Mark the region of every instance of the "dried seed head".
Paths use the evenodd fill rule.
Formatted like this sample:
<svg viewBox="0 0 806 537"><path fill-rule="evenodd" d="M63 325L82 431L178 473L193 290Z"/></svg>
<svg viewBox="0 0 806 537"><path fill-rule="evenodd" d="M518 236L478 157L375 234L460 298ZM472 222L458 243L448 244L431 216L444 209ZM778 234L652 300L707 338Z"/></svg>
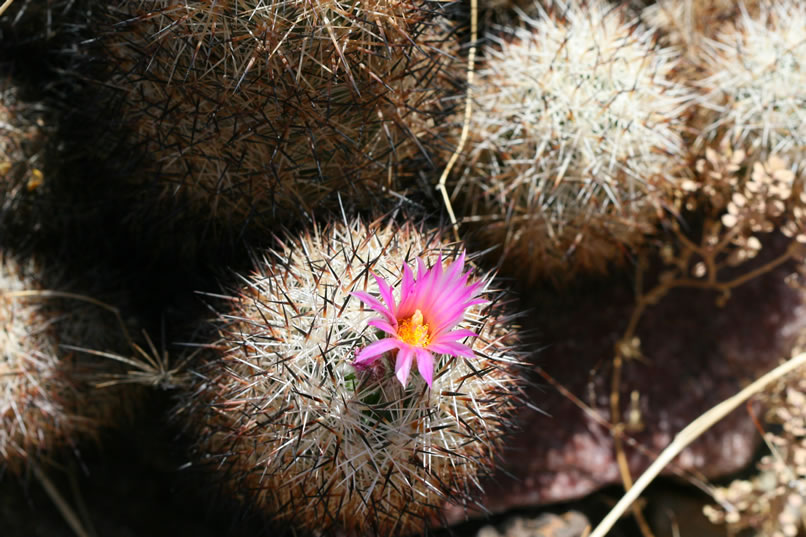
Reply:
<svg viewBox="0 0 806 537"><path fill-rule="evenodd" d="M768 425L764 441L773 452L761 458L755 474L746 479L737 479L725 487L716 488L714 496L719 506L706 506L705 515L714 523L727 525L729 533L781 537L796 536L804 529L803 508L803 499L806 494L806 379L802 371L796 371L757 394L754 398L763 408L762 420ZM793 354L803 351L802 345ZM805 341L801 335L800 344Z"/></svg>
<svg viewBox="0 0 806 537"><path fill-rule="evenodd" d="M806 230L806 198L803 194L803 175L792 172L792 164L774 154L762 160L756 157L756 153L732 147L727 138L723 138L719 146L706 148L704 156L695 163L695 178L678 191L672 204L676 214L692 212L711 223L703 226L701 242L711 246L719 245L719 261L731 266L738 266L756 257L761 249L764 235L776 231L793 240L801 240Z"/></svg>
<svg viewBox="0 0 806 537"><path fill-rule="evenodd" d="M658 212L657 195L672 186L679 175L684 149L680 134L693 93L668 78L679 58L673 49L656 47L652 31L624 18L624 11L598 0L582 4L555 2L562 7L533 20L528 18L506 38L493 37L483 53L487 61L479 73L474 95L477 105L472 116L470 156L460 187L467 201L465 212L474 221L484 222L479 232L488 244L503 244L512 265L528 277L572 275L576 270L603 270L608 261L621 257L625 247L635 246L654 225Z"/></svg>
<svg viewBox="0 0 806 537"><path fill-rule="evenodd" d="M405 264L420 256L429 264L457 257L460 248L443 243L437 234L427 234L412 225L382 227L356 222L337 224L294 241L261 259L230 304L229 311L219 317L221 340L214 346L216 358L198 376L183 405L203 434L198 449L225 473L228 484L243 500L276 517L311 530L341 529L351 534L395 535L421 530L444 501L469 501L479 489L479 478L491 470L521 398L522 383L513 344L517 339L516 329L488 280L482 295L494 302L472 306L458 327L475 331L480 336L464 341L475 353L474 359L437 354L432 390L420 375L412 376L405 388L395 376L392 353L367 368L353 367L356 352L384 335L366 323L377 314L350 293L357 291L379 292L370 271L393 283L397 295Z"/></svg>

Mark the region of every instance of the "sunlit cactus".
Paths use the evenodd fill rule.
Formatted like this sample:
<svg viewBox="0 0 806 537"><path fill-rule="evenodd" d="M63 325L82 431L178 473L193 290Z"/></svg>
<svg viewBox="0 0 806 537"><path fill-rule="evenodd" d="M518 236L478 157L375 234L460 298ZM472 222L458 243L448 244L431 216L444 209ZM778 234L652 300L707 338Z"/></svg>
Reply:
<svg viewBox="0 0 806 537"><path fill-rule="evenodd" d="M685 150L681 135L692 93L669 78L679 59L675 50L656 46L654 34L636 22L625 18L626 10L595 0L581 4L556 3L551 13L543 11L537 19L524 18L521 27L513 29L510 35L490 38L474 92L476 103L469 129L471 137L465 169L455 189L455 197L464 200L463 212L469 221L478 223L478 234L487 245L502 245L509 266L529 280L546 276L561 279L579 271L600 271L642 240L643 234L651 230L661 210L658 195L673 186L682 172Z"/></svg>
<svg viewBox="0 0 806 537"><path fill-rule="evenodd" d="M707 93L702 106L713 111L710 123L706 125L701 138L709 139L726 134L734 145L741 145L760 152L763 157L773 154L793 157L798 162L806 145L806 101L802 89L806 84L806 73L802 67L806 62L806 41L803 36L806 25L806 4L796 1L781 0L762 4L758 15L754 16L744 10L735 24L727 27L713 40L709 42L707 64L709 75L699 83Z"/></svg>
<svg viewBox="0 0 806 537"><path fill-rule="evenodd" d="M397 180L407 159L416 161L419 169L430 164L432 130L448 105L441 101L450 88L447 72L455 60L444 3L418 0L345 3L329 0L278 2L249 1L223 2L150 0L141 2L113 2L94 16L102 63L108 67L104 85L118 90L120 117L151 162L146 182L165 199L185 198L196 214L238 227L253 222L264 223L323 205L338 207L338 191L346 202L377 202L400 186Z"/></svg>
<svg viewBox="0 0 806 537"><path fill-rule="evenodd" d="M54 296L54 290L46 287L42 269L32 262L19 263L6 252L0 252L0 375L0 467L18 473L28 464L53 455L54 450L63 447L76 448L82 439L96 436L100 429L119 421L124 405L121 392L115 388L95 389L95 380L110 372L111 362L79 351L74 348L88 348L100 350L121 348L122 332L113 313L76 297L68 299Z"/></svg>
<svg viewBox="0 0 806 537"><path fill-rule="evenodd" d="M220 340L210 347L214 359L198 373L180 408L182 419L193 423L201 460L223 473L228 486L239 499L276 519L313 531L339 530L354 535L392 535L413 533L438 520L439 507L446 502L471 502L480 489L480 478L492 470L521 399L523 385L516 348L517 330L489 279L469 265L470 273L461 277L460 245L443 243L438 233L426 232L412 225L368 225L355 221L315 231L264 255L218 319ZM395 298L403 315L401 291L409 284L429 287L434 303L395 325L398 339L417 351L417 366L400 351L379 352L368 347L386 336L376 313L362 302ZM450 280L456 290L452 296L470 300L463 318L457 321L454 347L424 344L432 336L442 285ZM434 355L433 380L422 356L421 344ZM403 268L415 266L419 258L425 263L414 275ZM459 259L442 272L441 263ZM392 286L380 288L374 276Z"/></svg>

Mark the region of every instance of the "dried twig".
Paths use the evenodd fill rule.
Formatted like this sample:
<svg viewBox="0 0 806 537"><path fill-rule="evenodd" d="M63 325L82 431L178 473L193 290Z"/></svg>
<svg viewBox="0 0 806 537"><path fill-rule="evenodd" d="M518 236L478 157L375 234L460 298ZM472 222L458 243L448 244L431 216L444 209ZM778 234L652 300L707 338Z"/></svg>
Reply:
<svg viewBox="0 0 806 537"><path fill-rule="evenodd" d="M0 15L1 15L10 7L14 0L7 0L1 5L0 6Z"/></svg>
<svg viewBox="0 0 806 537"><path fill-rule="evenodd" d="M697 418L681 431L653 463L638 479L594 530L589 537L604 537L606 534L646 488L675 457L684 449L719 421L754 395L758 393L775 381L798 368L806 364L806 353L802 353L773 369L733 396L718 404Z"/></svg>
<svg viewBox="0 0 806 537"><path fill-rule="evenodd" d="M468 52L467 87L463 125L459 141L456 149L451 156L440 177L437 187L440 191L453 228L455 241L459 241L458 223L446 187L447 178L461 153L467 141L472 110L472 92L475 74L475 59L477 50L478 30L478 0L471 0L471 45Z"/></svg>
<svg viewBox="0 0 806 537"><path fill-rule="evenodd" d="M77 537L90 537L90 534L85 530L76 514L58 491L54 485L41 469L36 462L31 461L31 467L36 477L65 520Z"/></svg>

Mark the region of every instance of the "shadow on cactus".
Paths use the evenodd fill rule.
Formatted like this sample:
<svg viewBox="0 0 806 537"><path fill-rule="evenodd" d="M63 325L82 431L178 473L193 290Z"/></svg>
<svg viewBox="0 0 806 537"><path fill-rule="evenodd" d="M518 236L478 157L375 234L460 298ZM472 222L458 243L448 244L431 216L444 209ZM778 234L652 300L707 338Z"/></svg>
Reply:
<svg viewBox="0 0 806 537"><path fill-rule="evenodd" d="M403 162L413 160L430 167L432 130L446 108L443 98L452 88L450 68L455 62L450 25L444 16L449 4L419 0L400 2L375 0L367 4L319 0L315 2L170 2L153 0L142 2L115 2L94 15L103 62L109 68L103 85L116 88L123 122L153 161L145 180L164 200L179 195L188 198L194 214L239 228L248 222L267 223L323 205L338 207L337 192L357 204L376 203L389 191L398 189Z"/></svg>
<svg viewBox="0 0 806 537"><path fill-rule="evenodd" d="M110 362L76 350L72 346L97 349L120 349L126 346L123 332L114 314L100 306L96 301L67 292L49 290L45 283L58 278L33 262L19 263L6 252L0 252L2 259L0 263L0 467L19 473L28 464L53 455L54 450L65 447L76 448L80 440L96 436L101 429L118 423L130 400L118 388L96 389L95 382L101 375L120 370Z"/></svg>
<svg viewBox="0 0 806 537"><path fill-rule="evenodd" d="M208 347L213 359L199 371L178 409L201 435L197 446L200 460L221 471L230 489L240 500L277 519L311 531L337 530L352 534L396 535L415 532L439 521L439 510L445 502L469 503L480 490L480 478L492 471L516 412L523 404L517 329L488 277L479 276L472 264L464 274L460 246L444 243L437 232L428 233L412 225L368 225L357 221L333 225L288 242L255 262L255 268L216 320L221 340ZM423 263L416 276L408 268L420 258ZM453 260L453 265L442 267L443 260Z"/></svg>
<svg viewBox="0 0 806 537"><path fill-rule="evenodd" d="M24 227L31 224L28 217L30 194L39 189L46 179L45 147L48 136L53 129L51 124L50 111L42 104L29 102L20 97L21 91L12 78L3 73L0 82L0 230L8 228L7 233L17 235L22 231L16 227L23 226L23 232L30 232Z"/></svg>
<svg viewBox="0 0 806 537"><path fill-rule="evenodd" d="M506 266L531 281L545 276L561 281L580 271L604 271L609 262L621 260L652 231L661 211L660 194L671 189L679 177L685 175L685 149L681 135L693 93L669 78L679 59L674 49L657 47L653 32L626 18L624 8L615 8L605 1L593 0L580 4L558 3L550 13L537 5L541 13L535 20L522 15L521 26L502 36L490 36L474 92L476 104L471 120L467 161L455 188L464 221L474 225L484 245L502 245Z"/></svg>

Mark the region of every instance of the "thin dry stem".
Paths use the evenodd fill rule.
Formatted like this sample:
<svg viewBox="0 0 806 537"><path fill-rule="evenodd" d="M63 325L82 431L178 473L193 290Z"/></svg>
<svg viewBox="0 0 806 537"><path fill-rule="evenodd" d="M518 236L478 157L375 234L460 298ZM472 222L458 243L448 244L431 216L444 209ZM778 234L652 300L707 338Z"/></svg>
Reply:
<svg viewBox="0 0 806 537"><path fill-rule="evenodd" d="M725 295L735 288L757 277L770 271L791 259L803 248L801 244L793 241L784 253L759 267L731 280L723 282L715 281L715 277L708 280L695 280L687 278L673 279L662 281L649 291L639 295L625 331L621 339L617 344L613 359L613 371L611 377L610 405L611 411L611 425L610 430L613 440L617 463L624 488L628 491L633 487L632 478L623 445L623 432L624 424L621 418L620 406L621 374L624 358L624 351L635 339L638 325L647 307L656 303L673 289L685 287L718 290ZM644 535L648 536L652 534L638 504L631 506L638 525ZM706 264L717 267L715 258L719 250L698 248L698 253L706 260ZM639 283L642 271L639 267ZM683 237L678 229L678 236Z"/></svg>
<svg viewBox="0 0 806 537"><path fill-rule="evenodd" d="M617 521L666 466L689 445L719 421L750 398L764 389L772 383L798 368L806 364L806 352L797 355L767 373L733 396L716 405L696 419L681 431L653 463L638 479L594 530L589 537L604 537Z"/></svg>
<svg viewBox="0 0 806 537"><path fill-rule="evenodd" d="M10 291L0 293L0 297L4 297L15 298L13 297L24 298L32 297L39 298L62 298L80 300L100 307L114 314L120 327L124 334L127 341L131 344L132 340L120 313L119 309L106 303L85 295L75 293L49 290L23 290L21 291Z"/></svg>
<svg viewBox="0 0 806 537"><path fill-rule="evenodd" d="M477 49L478 29L478 0L471 0L471 45L468 53L467 86L463 124L459 142L456 149L451 156L440 177L437 187L441 194L452 225L455 240L459 241L458 223L446 187L447 178L463 150L467 140L472 112L472 91L475 73L475 58Z"/></svg>
<svg viewBox="0 0 806 537"><path fill-rule="evenodd" d="M541 376L559 392L598 424L609 431L614 430L614 425L598 412L579 398L539 366L535 371ZM696 472L673 463L669 466L675 474L710 496L714 495L713 487L708 484L705 476ZM622 430L621 435L624 442L647 457L652 458L657 458L660 452L647 448Z"/></svg>
<svg viewBox="0 0 806 537"><path fill-rule="evenodd" d="M43 488L77 537L92 537L84 528L76 514L59 492L51 481L40 468L36 462L31 461L31 467L35 476L39 481Z"/></svg>
<svg viewBox="0 0 806 537"><path fill-rule="evenodd" d="M7 0L1 5L0 6L0 16L10 7L14 0Z"/></svg>

